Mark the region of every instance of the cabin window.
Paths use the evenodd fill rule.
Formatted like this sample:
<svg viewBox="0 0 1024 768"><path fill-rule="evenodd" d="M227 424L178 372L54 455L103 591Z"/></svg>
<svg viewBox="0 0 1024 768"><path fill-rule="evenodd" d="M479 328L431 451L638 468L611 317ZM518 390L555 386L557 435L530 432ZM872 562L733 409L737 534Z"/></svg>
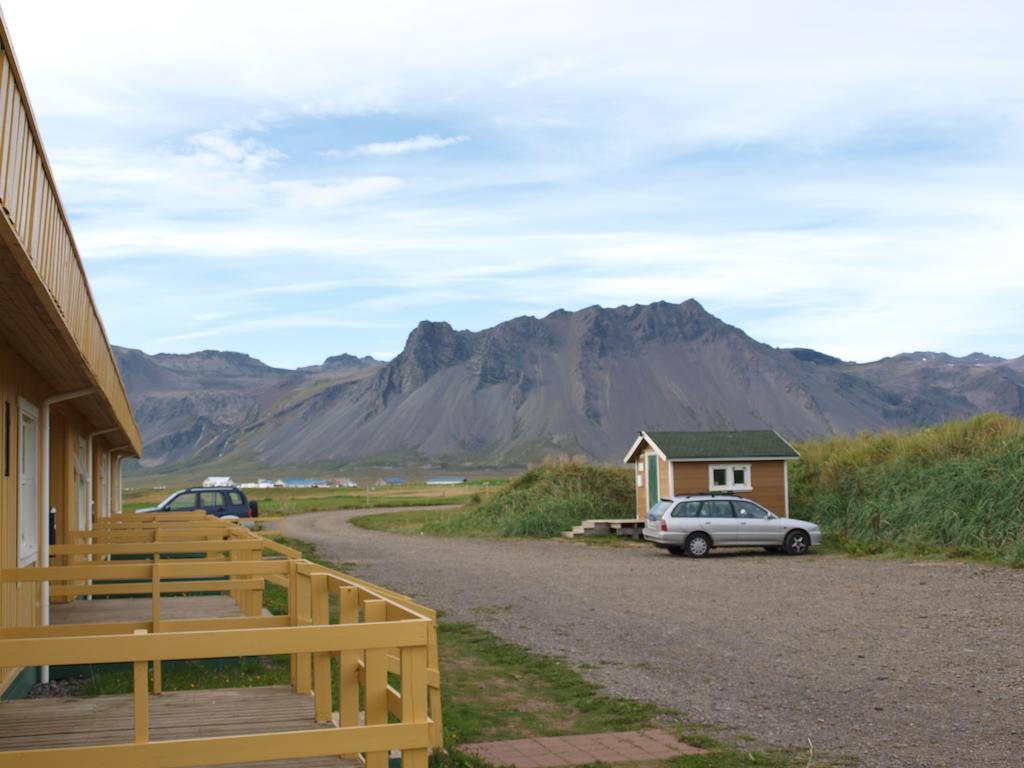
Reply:
<svg viewBox="0 0 1024 768"><path fill-rule="evenodd" d="M709 489L713 491L748 491L752 490L750 470L750 464L716 464L709 466Z"/></svg>

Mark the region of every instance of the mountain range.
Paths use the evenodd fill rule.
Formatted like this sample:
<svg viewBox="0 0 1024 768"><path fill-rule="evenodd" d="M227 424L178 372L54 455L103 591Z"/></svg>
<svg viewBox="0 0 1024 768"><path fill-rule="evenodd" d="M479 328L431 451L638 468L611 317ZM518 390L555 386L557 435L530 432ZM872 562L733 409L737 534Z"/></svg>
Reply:
<svg viewBox="0 0 1024 768"><path fill-rule="evenodd" d="M527 463L552 453L581 454L600 461L618 461L640 429L685 430L772 427L790 440L925 425L991 410L1024 416L1024 357L1009 360L976 353L962 358L934 352L911 352L864 364L844 361L810 349L772 348L712 315L693 299L686 302L556 311L542 318L519 317L481 331L454 330L448 323L423 321L411 332L401 353L389 362L343 354L297 370L273 368L243 353L215 351L153 355L115 346L115 353L145 442L142 469L157 472L188 467L388 465L410 463L495 466Z"/></svg>

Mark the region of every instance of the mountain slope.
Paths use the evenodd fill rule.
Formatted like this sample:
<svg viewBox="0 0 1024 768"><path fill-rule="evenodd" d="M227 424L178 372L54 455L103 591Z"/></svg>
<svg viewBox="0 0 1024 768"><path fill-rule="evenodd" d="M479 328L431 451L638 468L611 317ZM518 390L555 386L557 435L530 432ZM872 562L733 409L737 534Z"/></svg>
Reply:
<svg viewBox="0 0 1024 768"><path fill-rule="evenodd" d="M552 452L581 453L600 460L617 460L638 429L775 428L790 439L932 423L989 410L1024 415L1024 364L976 355L961 359L935 353L912 353L859 366L807 349L779 350L756 341L690 302L556 312L542 318L520 317L479 332L457 331L446 323L424 321L410 334L403 352L387 364L347 356L299 371L276 370L236 352L150 357L131 350L117 350L146 443L146 465L174 464L197 452L202 461L245 459L271 465L417 460L519 464Z"/></svg>

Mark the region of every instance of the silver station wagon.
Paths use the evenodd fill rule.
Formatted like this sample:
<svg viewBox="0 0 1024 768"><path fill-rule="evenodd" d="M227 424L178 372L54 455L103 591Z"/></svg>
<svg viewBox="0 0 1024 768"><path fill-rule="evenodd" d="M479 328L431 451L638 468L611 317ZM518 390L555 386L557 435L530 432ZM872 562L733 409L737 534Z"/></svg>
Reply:
<svg viewBox="0 0 1024 768"><path fill-rule="evenodd" d="M810 547L821 543L821 530L816 524L791 518L779 517L752 501L734 495L702 494L663 499L655 504L648 513L643 533L644 539L675 554L684 554L691 557L703 557L714 547L762 547L772 550L783 550L790 554L805 554Z"/></svg>

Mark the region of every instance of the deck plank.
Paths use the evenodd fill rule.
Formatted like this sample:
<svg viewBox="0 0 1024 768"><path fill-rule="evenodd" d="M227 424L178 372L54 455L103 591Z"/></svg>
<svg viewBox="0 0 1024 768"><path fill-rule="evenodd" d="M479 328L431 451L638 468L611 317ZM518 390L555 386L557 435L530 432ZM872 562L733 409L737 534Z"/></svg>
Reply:
<svg viewBox="0 0 1024 768"><path fill-rule="evenodd" d="M175 691L149 697L151 741L277 732L330 726L314 724L313 696L296 694L289 686L264 686L251 688ZM0 751L26 749L129 743L133 737L131 695L110 695L86 698L76 697L17 700L0 702ZM249 768L339 768L360 765L359 761L323 757L235 764Z"/></svg>
<svg viewBox="0 0 1024 768"><path fill-rule="evenodd" d="M86 600L80 598L72 602L51 605L50 621L53 625L108 623L127 621L149 621L152 615L152 604L150 598L129 598ZM228 595L205 595L162 597L160 601L160 618L165 620L241 617L245 615L236 602Z"/></svg>

